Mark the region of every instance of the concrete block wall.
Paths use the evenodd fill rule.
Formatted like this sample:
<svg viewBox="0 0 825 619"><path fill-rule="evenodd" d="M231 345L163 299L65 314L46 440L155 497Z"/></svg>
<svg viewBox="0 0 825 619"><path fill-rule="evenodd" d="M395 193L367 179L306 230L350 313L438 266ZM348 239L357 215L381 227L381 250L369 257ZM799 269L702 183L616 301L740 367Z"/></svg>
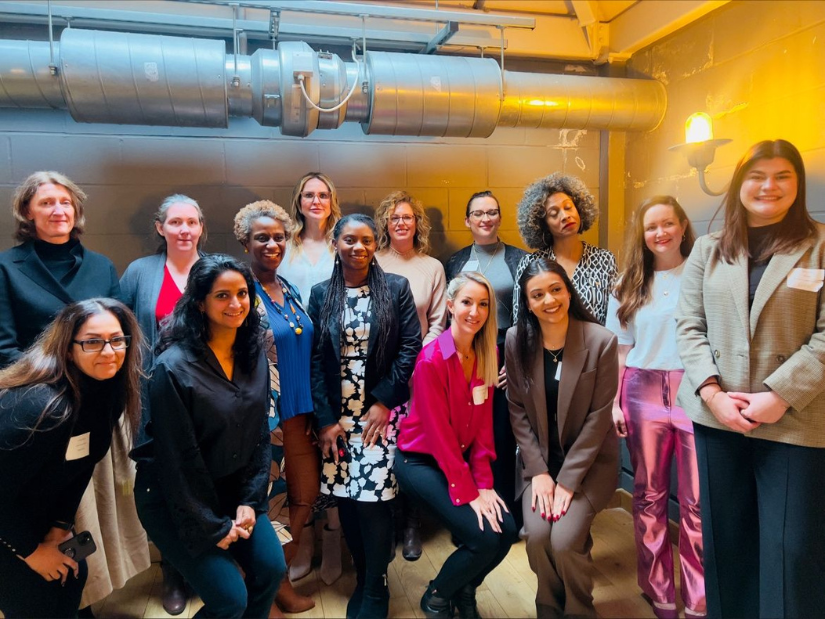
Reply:
<svg viewBox="0 0 825 619"><path fill-rule="evenodd" d="M396 189L405 188L424 202L433 224L433 254L443 258L472 241L463 221L467 198L477 190L492 189L500 198L505 215L501 235L506 242L522 245L515 223L515 206L525 186L537 178L560 170L579 175L598 196L599 133L592 131L499 129L488 139L438 139L364 135L359 125L347 124L334 131L317 131L305 139L282 137L278 129L262 127L250 119L232 119L228 129L220 130L78 124L64 111L0 110L0 211L0 250L12 246L10 204L14 188L32 171L51 168L67 174L88 193L86 245L111 257L120 272L133 260L154 250L156 243L150 227L151 216L163 198L172 193L186 193L199 201L204 209L209 233L206 250L240 255L240 248L232 236L232 218L241 206L258 199L269 199L287 207L295 181L308 171L322 170L336 182L344 212L361 211L371 213L385 195ZM598 231L593 229L586 238L597 243Z"/></svg>
<svg viewBox="0 0 825 619"><path fill-rule="evenodd" d="M707 112L714 120L714 137L733 139L730 144L720 147L706 177L710 188L720 192L729 183L735 164L751 145L761 140L783 138L795 144L802 151L808 177L808 206L818 219L825 220L825 204L821 197L825 191L825 116L822 111L825 94L825 2L801 0L762 2L734 0L698 21L632 56L628 66L628 77L655 77L666 85L669 105L662 125L648 134L627 134L625 197L628 213L646 197L662 193L675 195L690 214L699 234L704 234L721 199L705 195L700 188L695 174L682 154L669 151L668 147L684 142L684 122L693 112Z"/></svg>
<svg viewBox="0 0 825 619"><path fill-rule="evenodd" d="M711 189L720 191L727 186L736 163L751 145L763 139L788 139L802 151L808 183L808 207L816 219L825 222L825 116L822 111L825 100L825 2L788 0L777 2L732 1L698 21L632 56L628 66L628 77L654 77L666 85L669 105L662 125L650 134L627 134L625 189L626 221L643 198L658 194L674 194L686 210L699 235L705 234L721 198L708 196L701 191L695 173L682 155L667 148L684 141L684 122L693 112L706 112L714 119L714 137L734 140L719 149L706 177ZM622 486L632 492L632 470L625 450L622 461ZM670 517L678 520L677 505L671 502ZM675 465L671 488L676 488ZM721 216L711 228L720 228Z"/></svg>

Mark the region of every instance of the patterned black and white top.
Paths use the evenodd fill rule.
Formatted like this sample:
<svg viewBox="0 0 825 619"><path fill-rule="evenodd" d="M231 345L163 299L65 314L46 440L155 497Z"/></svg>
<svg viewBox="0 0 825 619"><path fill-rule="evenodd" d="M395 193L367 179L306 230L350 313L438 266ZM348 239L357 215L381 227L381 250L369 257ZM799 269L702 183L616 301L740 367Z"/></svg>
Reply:
<svg viewBox="0 0 825 619"><path fill-rule="evenodd" d="M367 502L393 500L397 491L397 483L392 470L395 456L396 416L391 416L387 430L388 440L380 439L372 448L366 448L362 440L362 431L366 423L364 405L365 374L370 326L371 300L369 286L348 288L342 333L341 360L342 395L340 424L346 433L346 439L351 458L349 462L340 461L337 465L331 459L323 461L321 493Z"/></svg>
<svg viewBox="0 0 825 619"><path fill-rule="evenodd" d="M583 254L573 273L572 284L584 304L603 326L606 321L609 298L618 273L616 258L609 250L596 247L583 241ZM549 247L524 256L519 263L516 274L513 301L513 324L517 320L519 308L519 298L518 281L531 260L542 258L555 259L553 248Z"/></svg>

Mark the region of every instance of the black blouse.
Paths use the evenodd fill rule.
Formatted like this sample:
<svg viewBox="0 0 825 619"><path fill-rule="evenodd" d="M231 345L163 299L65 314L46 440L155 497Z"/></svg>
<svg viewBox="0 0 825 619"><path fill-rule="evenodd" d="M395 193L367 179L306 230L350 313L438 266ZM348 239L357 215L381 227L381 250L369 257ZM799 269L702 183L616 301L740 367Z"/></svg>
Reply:
<svg viewBox="0 0 825 619"><path fill-rule="evenodd" d="M116 396L117 380L98 381L82 374L79 380L82 397L81 408L70 418L60 423L54 416L47 417L35 432L31 431L44 409L57 393L57 387L42 385L9 389L0 399L0 553L4 548L24 558L32 553L51 527L57 523L72 524L81 498L89 483L95 466L109 450L114 427L123 411L123 399ZM89 433L88 455L66 461L70 439Z"/></svg>
<svg viewBox="0 0 825 619"><path fill-rule="evenodd" d="M555 482L563 464L564 454L561 445L558 424L558 402L560 375L556 377L562 365L563 349L551 352L544 348L544 384L548 417L549 448L548 469L551 476Z"/></svg>
<svg viewBox="0 0 825 619"><path fill-rule="evenodd" d="M236 366L231 382L225 375L217 359L209 348L204 354L194 353L179 345L173 345L157 357L149 387L151 419L147 427L148 439L131 453L140 469L146 468L160 486L182 541L189 552L195 556L216 545L230 530L239 505L249 505L260 515L266 511L266 497L271 458L268 420L269 390L269 373L263 350L253 370L247 375Z"/></svg>

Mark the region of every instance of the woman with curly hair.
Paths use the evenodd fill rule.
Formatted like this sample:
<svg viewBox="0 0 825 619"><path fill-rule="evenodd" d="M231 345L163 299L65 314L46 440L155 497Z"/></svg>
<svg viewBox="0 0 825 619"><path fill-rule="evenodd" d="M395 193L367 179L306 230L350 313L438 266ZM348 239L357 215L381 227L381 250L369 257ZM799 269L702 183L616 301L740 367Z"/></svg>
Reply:
<svg viewBox="0 0 825 619"><path fill-rule="evenodd" d="M191 268L185 291L161 334L149 392L152 414L147 429L148 440L132 452L138 464L135 494L139 516L146 530L166 560L176 567L204 602L202 616L267 618L277 591L286 572L283 551L267 518L257 527L258 518L267 512L266 496L271 458L268 412L270 396L268 367L262 346L259 313L252 311L256 298L255 282L249 267L226 255L204 256Z"/></svg>
<svg viewBox="0 0 825 619"><path fill-rule="evenodd" d="M378 236L376 259L385 272L403 276L409 281L421 326L421 332L424 345L435 339L444 330L446 322L446 285L444 269L439 261L427 255L429 248L430 224L421 202L405 191L395 191L384 198L375 213ZM420 520L417 505L403 493L400 497L404 521L402 554L405 559L413 561L421 557ZM406 404L390 414L402 417L406 415Z"/></svg>
<svg viewBox="0 0 825 619"><path fill-rule="evenodd" d="M634 474L633 509L637 555L637 581L656 616L663 619L677 617L672 546L668 533L668 504L671 487L671 463L675 455L678 478L678 497L680 512L679 558L682 596L686 617L705 615L704 575L698 475L693 424L675 400L684 372L677 345L675 315L685 262L696 239L690 222L680 203L670 195L652 196L641 203L627 229L624 270L610 300L607 327L617 335L619 344L619 388L613 406L613 419L617 435L626 439Z"/></svg>
<svg viewBox="0 0 825 619"><path fill-rule="evenodd" d="M88 572L86 559L65 554L58 546L72 538L76 524L84 537L89 534L76 521L76 511L97 463L109 452L113 437L122 427L133 436L140 419L141 332L133 315L121 302L107 298L94 298L65 306L32 346L15 363L0 372L0 574L0 610L8 617L76 617Z"/></svg>
<svg viewBox="0 0 825 619"><path fill-rule="evenodd" d="M518 206L517 221L520 233L527 246L537 251L522 259L517 270L517 281L530 261L540 257L548 258L559 263L564 269L586 307L601 324L605 325L609 298L617 273L616 257L608 250L595 247L580 239L579 235L592 227L598 215L598 208L592 195L580 179L560 173L555 173L528 185ZM519 296L516 288L513 299L513 321L517 320Z"/></svg>
<svg viewBox="0 0 825 619"><path fill-rule="evenodd" d="M265 334L264 346L269 364L271 385L269 421L272 450L272 462L270 480L273 484L269 499L270 518L278 517L283 500L282 484L273 483L285 476L289 515L289 531L293 539L283 547L288 567L299 546L306 521L319 492L320 474L320 454L312 439L313 406L310 385L310 361L314 328L300 301L299 293L291 284L277 273L293 228L292 220L283 208L265 199L244 206L234 217L234 235L249 256L259 302L255 305ZM285 577L276 597L276 603L284 612L299 613L315 607L313 600L294 591L289 578ZM283 458L284 470L279 467ZM287 362L279 364L279 357Z"/></svg>
<svg viewBox="0 0 825 619"><path fill-rule="evenodd" d="M385 272L403 276L409 281L418 313L424 346L435 338L446 328L446 286L444 268L438 260L429 256L429 236L431 227L421 202L405 191L395 191L384 198L375 213L375 221L378 231L376 259Z"/></svg>
<svg viewBox="0 0 825 619"><path fill-rule="evenodd" d="M386 578L393 531L390 505L398 490L394 472L396 419L390 418L390 410L410 400L409 382L421 344L421 329L409 283L405 278L384 272L374 259L377 231L374 221L366 215L354 214L340 219L332 232L337 257L331 279L313 287L308 313L316 326L312 362L312 390L323 458L321 493L337 497L343 531L356 569L356 587L348 603L346 616L372 619L387 617L389 598Z"/></svg>

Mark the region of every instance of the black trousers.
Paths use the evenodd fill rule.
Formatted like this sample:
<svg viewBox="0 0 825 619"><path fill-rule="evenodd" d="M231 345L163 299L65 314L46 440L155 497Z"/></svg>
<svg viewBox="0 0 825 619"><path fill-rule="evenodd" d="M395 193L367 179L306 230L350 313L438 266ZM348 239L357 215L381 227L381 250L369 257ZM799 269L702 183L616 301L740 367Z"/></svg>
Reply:
<svg viewBox="0 0 825 619"><path fill-rule="evenodd" d="M517 445L513 432L510 419L509 407L505 389L495 388L493 396L493 421L494 443L496 458L491 465L494 478L494 488L507 505L515 521L517 530L521 528L523 524L522 507L521 500L517 500L515 496L516 474L516 449ZM504 359L503 347L499 358Z"/></svg>
<svg viewBox="0 0 825 619"><path fill-rule="evenodd" d="M57 618L76 617L88 573L86 561L79 561L79 577L75 578L73 572L69 573L64 587L59 581L47 581L6 548L0 548L0 609L7 618Z"/></svg>
<svg viewBox="0 0 825 619"><path fill-rule="evenodd" d="M460 545L447 559L433 582L439 596L449 598L465 585L479 586L487 575L505 558L512 544L517 538L517 530L511 513L504 513L504 522L500 524L502 533L495 533L486 521L484 530L479 529L478 518L469 504L458 506L453 505L449 495L447 480L433 457L399 450L395 460L395 473L401 487L418 501L428 506L455 537L460 541Z"/></svg>
<svg viewBox="0 0 825 619"><path fill-rule="evenodd" d="M392 515L392 501L367 502L337 497L337 501L343 533L352 557L358 580L362 583L362 578L367 575L378 577L386 575L389 563L389 552L393 540L394 530Z"/></svg>
<svg viewBox="0 0 825 619"><path fill-rule="evenodd" d="M707 604L709 618L798 618L823 616L825 610L825 450L751 438L732 432L714 429L696 424L694 428L699 472Z"/></svg>

